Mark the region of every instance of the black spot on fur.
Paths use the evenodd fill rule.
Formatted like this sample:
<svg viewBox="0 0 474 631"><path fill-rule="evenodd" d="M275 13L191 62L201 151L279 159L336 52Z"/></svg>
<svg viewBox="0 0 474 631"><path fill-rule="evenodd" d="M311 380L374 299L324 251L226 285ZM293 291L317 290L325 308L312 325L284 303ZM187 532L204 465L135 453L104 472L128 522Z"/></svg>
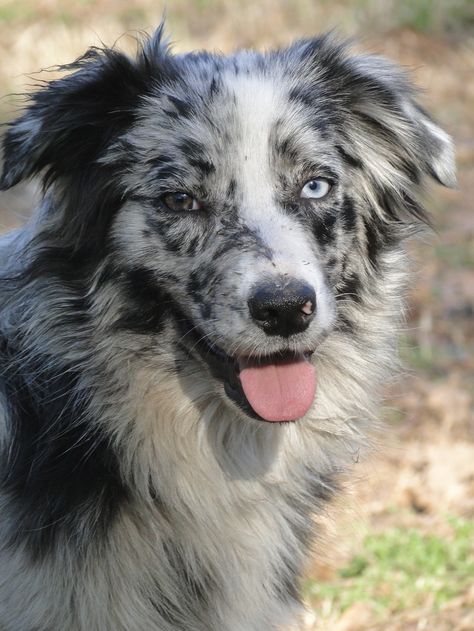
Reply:
<svg viewBox="0 0 474 631"><path fill-rule="evenodd" d="M219 233L223 238L220 246L215 249L213 259L214 261L223 256L229 253L230 250L235 249L239 251L252 250L257 255L272 261L274 254L273 250L267 245L258 231L243 223L236 222L222 217L221 222L221 229Z"/></svg>
<svg viewBox="0 0 474 631"><path fill-rule="evenodd" d="M237 186L237 182L234 178L230 178L229 185L228 184L227 195L231 201L235 200L235 195Z"/></svg>
<svg viewBox="0 0 474 631"><path fill-rule="evenodd" d="M354 322L349 319L346 315L342 315L340 314L337 319L336 328L339 332L344 333L350 335L356 335L356 326Z"/></svg>
<svg viewBox="0 0 474 631"><path fill-rule="evenodd" d="M341 213L344 227L347 231L351 231L355 229L356 225L356 220L357 216L353 201L349 196L345 196L343 202Z"/></svg>
<svg viewBox="0 0 474 631"><path fill-rule="evenodd" d="M300 602L301 564L297 562L295 558L291 559L287 559L278 567L274 577L275 590L279 599L284 602Z"/></svg>
<svg viewBox="0 0 474 631"><path fill-rule="evenodd" d="M351 300L356 302L360 302L361 298L362 283L360 277L356 272L352 272L349 276L344 279L343 280L339 288L336 296L336 300Z"/></svg>
<svg viewBox="0 0 474 631"><path fill-rule="evenodd" d="M400 169L413 184L419 185L421 181L421 175L420 170L412 161L404 160L400 160L398 166Z"/></svg>
<svg viewBox="0 0 474 631"><path fill-rule="evenodd" d="M398 244L400 240L400 228L402 224L413 220L413 216L419 218L426 217L422 208L413 201L413 206L411 206L409 197L405 206L398 201L395 201L389 193L381 191L376 191L379 205L383 210L386 216L384 220L380 218L375 208L370 217L363 220L366 236L367 254L372 267L376 268L380 252L383 250L392 248Z"/></svg>
<svg viewBox="0 0 474 631"><path fill-rule="evenodd" d="M207 611L219 591L216 582L209 572L196 558L191 567L186 561L186 557L172 541L166 541L163 545L163 566L169 569L169 579L174 580L179 587L176 597L168 594L155 582L155 595L151 599L151 604L161 618L178 631L187 631L189 618L207 620Z"/></svg>
<svg viewBox="0 0 474 631"><path fill-rule="evenodd" d="M194 568L190 568L183 555L176 546L169 542L164 544L164 548L167 559L176 574L180 577L179 584L184 587L187 601L196 603L201 606L210 604L211 597L217 586L214 579L210 576L209 572L197 563Z"/></svg>
<svg viewBox="0 0 474 631"><path fill-rule="evenodd" d="M211 79L211 83L209 89L209 95L212 100L220 91L219 82L215 76Z"/></svg>
<svg viewBox="0 0 474 631"><path fill-rule="evenodd" d="M310 60L315 59L319 60L320 64L323 68L326 64L330 70L337 69L337 64L342 56L343 51L343 47L332 42L329 34L324 35L304 40L301 43L302 45L300 53L300 57L304 60Z"/></svg>
<svg viewBox="0 0 474 631"><path fill-rule="evenodd" d="M199 309L200 315L203 320L204 321L212 319L214 319L214 314L213 305L207 301L199 303Z"/></svg>
<svg viewBox="0 0 474 631"><path fill-rule="evenodd" d="M370 136L372 134L376 137L383 139L388 142L397 145L399 141L396 132L385 124L366 113L362 112L358 112L358 116L361 120L366 128L364 132Z"/></svg>
<svg viewBox="0 0 474 631"><path fill-rule="evenodd" d="M164 109L163 112L166 115L170 118L176 120L179 118L179 114L178 111L174 110Z"/></svg>
<svg viewBox="0 0 474 631"><path fill-rule="evenodd" d="M174 601L168 596L164 592L159 583L155 581L154 586L154 592L153 596L149 597L149 603L156 612L158 617L177 631L187 631L186 623L183 619L183 606L179 603ZM194 619L196 616L197 612L194 612Z"/></svg>
<svg viewBox="0 0 474 631"><path fill-rule="evenodd" d="M206 148L200 143L193 139L189 138L180 144L180 149L184 155L191 161L192 160L197 161L202 160L206 153Z"/></svg>
<svg viewBox="0 0 474 631"><path fill-rule="evenodd" d="M315 501L320 504L329 503L340 488L340 486L337 481L336 474L332 474L320 474L316 476L310 476L308 483L309 494L313 501Z"/></svg>
<svg viewBox="0 0 474 631"><path fill-rule="evenodd" d="M330 501L338 489L334 475L315 475L307 469L306 486L305 493L298 497L287 497L287 501L294 508L294 514L298 516L298 521L290 521L290 528L301 545L300 550L307 550L310 544L314 526L313 516L315 508L322 506ZM289 601L299 601L301 575L305 560L295 551L295 556L283 558L280 566L275 571L275 588L281 599Z"/></svg>
<svg viewBox="0 0 474 631"><path fill-rule="evenodd" d="M430 222L425 210L411 195L402 190L401 195L403 202L404 209L414 218L418 219L423 222L429 224Z"/></svg>
<svg viewBox="0 0 474 631"><path fill-rule="evenodd" d="M155 168L151 171L150 176L151 178L155 178L158 180L169 180L173 181L179 178L184 176L186 173L186 169L182 166L177 164L171 160L169 163L164 162L160 164L158 162ZM130 198L140 202L140 196L135 194ZM141 199L147 200L147 196ZM149 196L148 199L152 199Z"/></svg>
<svg viewBox="0 0 474 631"><path fill-rule="evenodd" d="M186 249L186 255L190 256L194 256L196 254L198 247L200 243L200 239L199 236L194 236L191 240L187 248Z"/></svg>
<svg viewBox="0 0 474 631"><path fill-rule="evenodd" d="M215 172L215 165L210 161L205 159L199 158L190 158L189 161L190 165L197 169L201 172L201 176L205 177L210 175Z"/></svg>
<svg viewBox="0 0 474 631"><path fill-rule="evenodd" d="M159 171L163 166L173 164L176 160L171 156L164 154L160 155L155 157L147 161L147 165L151 166L151 174L153 175L154 171Z"/></svg>
<svg viewBox="0 0 474 631"><path fill-rule="evenodd" d="M329 502L333 497L339 488L335 474L314 474L311 470L306 469L304 493L298 497L287 497L287 501L295 510L295 514L302 518L296 522L290 524L295 535L305 549L308 545L314 525L311 521L315 507L320 507Z"/></svg>
<svg viewBox="0 0 474 631"><path fill-rule="evenodd" d="M96 275L95 279L96 285L98 289L102 288L110 283L110 281L114 280L119 278L121 273L113 259L109 259L101 268L99 273Z"/></svg>
<svg viewBox="0 0 474 631"><path fill-rule="evenodd" d="M298 87L292 88L288 95L289 100L298 102L310 108L314 106L315 97L314 95L307 86L303 87Z"/></svg>
<svg viewBox="0 0 474 631"><path fill-rule="evenodd" d="M351 167L360 169L363 168L363 164L361 160L353 155L348 153L342 146L338 145L337 144L336 149L344 161L345 163Z"/></svg>
<svg viewBox="0 0 474 631"><path fill-rule="evenodd" d="M15 512L14 528L6 535L9 545L25 545L34 559L40 559L57 547L73 544L79 553L85 549L92 538L105 537L110 526L128 497L128 492L121 479L117 457L107 438L90 420L89 405L93 392L73 366L58 365L52 370L50 358L38 356L25 359L19 355L20 348L14 348L2 338L0 353L2 372L0 391L6 406L6 418L10 439L9 445L0 458L1 483L3 492L9 496Z"/></svg>
<svg viewBox="0 0 474 631"><path fill-rule="evenodd" d="M180 253L183 251L184 239L182 234L177 234L173 227L171 230L162 229L165 227L162 227L161 234L162 240L165 247L167 251L174 254L176 253Z"/></svg>
<svg viewBox="0 0 474 631"><path fill-rule="evenodd" d="M278 155L283 158L291 162L295 163L298 158L298 152L294 144L293 139L289 138L283 138L275 143L275 149Z"/></svg>
<svg viewBox="0 0 474 631"><path fill-rule="evenodd" d="M380 234L377 229L370 220L364 219L364 224L366 236L366 245L368 258L372 267L376 269L378 265L378 260L380 252L383 247L383 241Z"/></svg>
<svg viewBox="0 0 474 631"><path fill-rule="evenodd" d="M335 212L334 212L324 214L323 216L313 218L313 234L320 245L326 246L333 242L335 238L335 234L334 229L337 219Z"/></svg>
<svg viewBox="0 0 474 631"><path fill-rule="evenodd" d="M101 258L97 252L90 253L86 244L85 251L80 250L75 253L60 247L43 247L26 267L17 274L7 278L0 276L0 280L5 296L12 295L34 283L36 292L45 287L49 293L53 288L60 293L63 301L63 307L60 318L56 318L50 325L50 331L57 327L79 329L90 322L90 300L87 294L88 284ZM108 253L104 248L103 257Z"/></svg>
<svg viewBox="0 0 474 631"><path fill-rule="evenodd" d="M202 270L195 269L190 273L189 280L187 284L187 290L190 295L196 299L200 300L202 293L206 287L208 282L208 275L211 270Z"/></svg>
<svg viewBox="0 0 474 631"><path fill-rule="evenodd" d="M193 110L192 105L184 100L179 98L172 95L168 95L168 98L175 107L180 116L184 118L190 118L193 114Z"/></svg>
<svg viewBox="0 0 474 631"><path fill-rule="evenodd" d="M127 330L139 334L157 334L163 329L165 317L169 311L171 304L170 298L159 285L152 272L145 268L135 268L124 273L121 282L123 292L126 299L126 303L119 318L113 324L113 330Z"/></svg>

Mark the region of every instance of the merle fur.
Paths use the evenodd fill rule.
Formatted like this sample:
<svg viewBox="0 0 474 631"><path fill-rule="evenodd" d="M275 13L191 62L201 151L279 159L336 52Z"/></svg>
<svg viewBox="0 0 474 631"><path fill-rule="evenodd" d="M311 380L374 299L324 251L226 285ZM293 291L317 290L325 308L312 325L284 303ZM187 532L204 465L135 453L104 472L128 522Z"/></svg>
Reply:
<svg viewBox="0 0 474 631"><path fill-rule="evenodd" d="M228 57L204 52L173 56L160 29L131 58L115 49L93 49L63 69L64 76L37 89L21 117L11 122L4 138L3 191L30 177L41 178L44 196L32 222L0 240L0 627L5 631L172 631L264 631L293 620L299 609L299 585L314 528L313 517L338 489L338 477L366 448L382 386L396 364L395 347L407 266L405 241L429 220L421 200L427 178L454 185L451 140L416 102L416 93L405 73L378 57L352 56L347 46L326 35L268 53L238 52ZM309 350L318 373L319 388L314 409L295 424L264 423L247 402L238 375L239 356L272 359ZM247 305L252 287L270 282L290 285L293 280L314 285L318 309L307 331L269 337L251 319ZM184 189L201 201L199 212L173 213L161 203L165 192ZM303 184L316 176L333 182L331 193L320 201L299 198Z"/></svg>

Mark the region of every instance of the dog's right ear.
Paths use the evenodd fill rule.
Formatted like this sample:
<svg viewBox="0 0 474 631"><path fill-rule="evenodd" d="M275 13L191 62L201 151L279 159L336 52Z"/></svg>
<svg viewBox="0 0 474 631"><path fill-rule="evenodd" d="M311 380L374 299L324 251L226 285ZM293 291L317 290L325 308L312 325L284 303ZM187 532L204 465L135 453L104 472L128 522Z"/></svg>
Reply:
<svg viewBox="0 0 474 631"><path fill-rule="evenodd" d="M98 159L110 143L133 123L140 99L172 71L173 62L166 43L162 42L163 23L151 38L146 41L135 60L114 49L101 49L93 48L76 61L60 69L72 73L50 83L30 96L30 104L23 115L11 123L3 141L4 157L3 173L0 179L0 190L6 190L24 179L44 171L44 181L46 185L64 175L69 175Z"/></svg>

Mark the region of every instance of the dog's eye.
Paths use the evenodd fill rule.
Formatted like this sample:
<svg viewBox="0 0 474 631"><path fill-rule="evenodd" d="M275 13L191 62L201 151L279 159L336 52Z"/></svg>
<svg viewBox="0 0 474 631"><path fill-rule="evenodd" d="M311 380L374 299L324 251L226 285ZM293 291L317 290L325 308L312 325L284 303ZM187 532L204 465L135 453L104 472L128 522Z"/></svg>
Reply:
<svg viewBox="0 0 474 631"><path fill-rule="evenodd" d="M324 178L316 178L307 182L301 190L300 197L304 198L319 199L324 198L328 194L332 187L332 183L328 180Z"/></svg>
<svg viewBox="0 0 474 631"><path fill-rule="evenodd" d="M176 212L182 212L199 210L201 206L197 200L184 192L170 192L163 195L161 198L162 203L170 210Z"/></svg>

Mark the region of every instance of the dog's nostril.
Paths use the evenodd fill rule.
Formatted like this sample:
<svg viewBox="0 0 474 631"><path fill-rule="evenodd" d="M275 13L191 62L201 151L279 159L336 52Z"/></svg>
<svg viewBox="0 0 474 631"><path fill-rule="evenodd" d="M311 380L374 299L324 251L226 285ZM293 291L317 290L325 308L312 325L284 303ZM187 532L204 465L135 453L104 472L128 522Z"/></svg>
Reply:
<svg viewBox="0 0 474 631"><path fill-rule="evenodd" d="M299 281L293 280L284 284L278 283L269 283L255 287L251 296L248 301L249 312L255 323L269 335L280 335L285 337L305 330L313 318L316 310L316 297L313 287Z"/></svg>
<svg viewBox="0 0 474 631"><path fill-rule="evenodd" d="M257 300L257 303L251 300L249 300L250 313L254 319L261 321L269 321L278 317L278 312L274 309L260 308Z"/></svg>

